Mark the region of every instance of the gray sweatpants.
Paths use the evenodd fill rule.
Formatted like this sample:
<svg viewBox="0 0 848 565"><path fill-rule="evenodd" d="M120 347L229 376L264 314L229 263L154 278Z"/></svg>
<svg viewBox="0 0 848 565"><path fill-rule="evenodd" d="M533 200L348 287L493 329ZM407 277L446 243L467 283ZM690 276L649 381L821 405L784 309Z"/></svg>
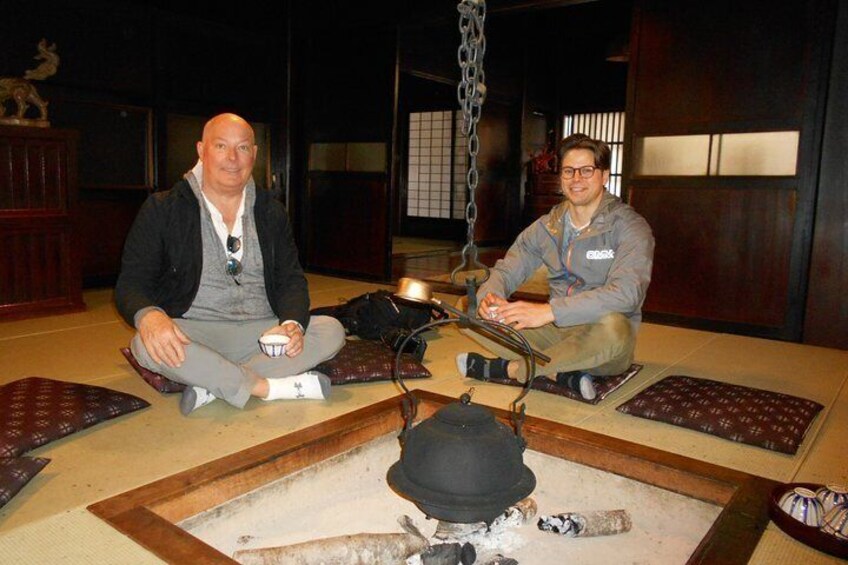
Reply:
<svg viewBox="0 0 848 565"><path fill-rule="evenodd" d="M259 378L280 378L305 372L323 361L331 358L343 347L345 340L345 330L337 319L326 316L312 316L306 330L303 351L295 357L282 356L271 359L259 350L258 339L262 333L280 323L274 318L244 321L206 321L179 319L173 320L192 342L185 348L185 360L181 366L176 368L157 363L150 357L138 333L132 338L131 349L133 354L141 365L150 370L159 373L176 382L207 389L214 395L239 408L243 407L249 399L251 391Z"/></svg>

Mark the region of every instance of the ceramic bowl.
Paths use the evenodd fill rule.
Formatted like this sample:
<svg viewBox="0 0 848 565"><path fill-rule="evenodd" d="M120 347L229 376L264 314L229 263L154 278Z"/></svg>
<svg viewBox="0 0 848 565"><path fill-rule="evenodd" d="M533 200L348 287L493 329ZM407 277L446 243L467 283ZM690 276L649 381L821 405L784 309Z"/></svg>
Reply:
<svg viewBox="0 0 848 565"><path fill-rule="evenodd" d="M848 503L843 503L835 506L825 515L821 530L844 541L848 541Z"/></svg>
<svg viewBox="0 0 848 565"><path fill-rule="evenodd" d="M285 352L290 339L288 336L277 334L268 334L260 337L259 342L260 348L268 357L277 357L282 356Z"/></svg>
<svg viewBox="0 0 848 565"><path fill-rule="evenodd" d="M848 503L848 487L841 485L829 484L820 488L816 492L817 498L821 501L825 515L834 507L838 505Z"/></svg>
<svg viewBox="0 0 848 565"><path fill-rule="evenodd" d="M821 501L816 498L816 493L808 488L802 487L795 487L782 495L779 501L779 507L785 512L795 519L809 526L812 526L817 528L821 526L824 513Z"/></svg>

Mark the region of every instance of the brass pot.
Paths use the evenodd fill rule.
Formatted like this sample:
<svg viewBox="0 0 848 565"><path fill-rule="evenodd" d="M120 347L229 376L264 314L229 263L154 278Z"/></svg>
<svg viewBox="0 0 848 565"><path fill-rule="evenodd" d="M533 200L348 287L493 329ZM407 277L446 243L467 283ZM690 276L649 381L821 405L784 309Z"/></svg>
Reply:
<svg viewBox="0 0 848 565"><path fill-rule="evenodd" d="M416 279L404 277L399 279L397 286L397 290L395 294L403 299L421 303L430 303L433 297L432 288L426 283Z"/></svg>

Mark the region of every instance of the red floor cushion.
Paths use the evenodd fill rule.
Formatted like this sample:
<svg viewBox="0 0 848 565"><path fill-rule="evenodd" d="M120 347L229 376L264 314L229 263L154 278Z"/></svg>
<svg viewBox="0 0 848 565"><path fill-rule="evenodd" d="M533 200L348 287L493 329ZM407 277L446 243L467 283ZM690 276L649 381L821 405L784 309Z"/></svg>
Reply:
<svg viewBox="0 0 848 565"><path fill-rule="evenodd" d="M50 462L50 459L42 458L20 457L0 457L0 509L6 504L36 475Z"/></svg>
<svg viewBox="0 0 848 565"><path fill-rule="evenodd" d="M382 342L366 340L348 340L344 346L334 358L319 364L313 369L328 376L334 385L362 382L383 381L392 379L396 353ZM404 353L401 360L400 371L403 379L427 378L431 376L430 371L410 354Z"/></svg>
<svg viewBox="0 0 848 565"><path fill-rule="evenodd" d="M37 377L28 377L0 386L0 457L16 457L30 450L104 421L149 406L147 401L132 395L102 387Z"/></svg>
<svg viewBox="0 0 848 565"><path fill-rule="evenodd" d="M140 365L129 348L124 347L119 349L132 367L151 387L164 394L181 392L186 388L185 384L175 382L160 374L149 370Z"/></svg>
<svg viewBox="0 0 848 565"><path fill-rule="evenodd" d="M667 377L650 386L631 399L616 408L620 412L687 428L735 441L789 454L795 454L813 420L823 406L816 402L791 395L706 379L678 375Z"/></svg>

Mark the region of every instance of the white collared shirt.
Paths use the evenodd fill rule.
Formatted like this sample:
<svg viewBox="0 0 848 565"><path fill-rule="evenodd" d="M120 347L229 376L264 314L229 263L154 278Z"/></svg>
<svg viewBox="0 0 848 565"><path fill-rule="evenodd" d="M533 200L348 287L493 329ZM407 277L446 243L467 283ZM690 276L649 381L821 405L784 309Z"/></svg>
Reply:
<svg viewBox="0 0 848 565"><path fill-rule="evenodd" d="M203 168L202 161L198 160L192 171L201 189L201 194L208 209L217 235L221 241L225 251L230 255L240 261L243 255L244 241L242 238L243 232L243 218L245 202L245 195L243 190L239 206L237 211L232 233L230 233L223 219L223 215L207 197L203 191ZM237 252L230 254L227 250L227 239L229 235L241 239L241 244L240 248Z"/></svg>

